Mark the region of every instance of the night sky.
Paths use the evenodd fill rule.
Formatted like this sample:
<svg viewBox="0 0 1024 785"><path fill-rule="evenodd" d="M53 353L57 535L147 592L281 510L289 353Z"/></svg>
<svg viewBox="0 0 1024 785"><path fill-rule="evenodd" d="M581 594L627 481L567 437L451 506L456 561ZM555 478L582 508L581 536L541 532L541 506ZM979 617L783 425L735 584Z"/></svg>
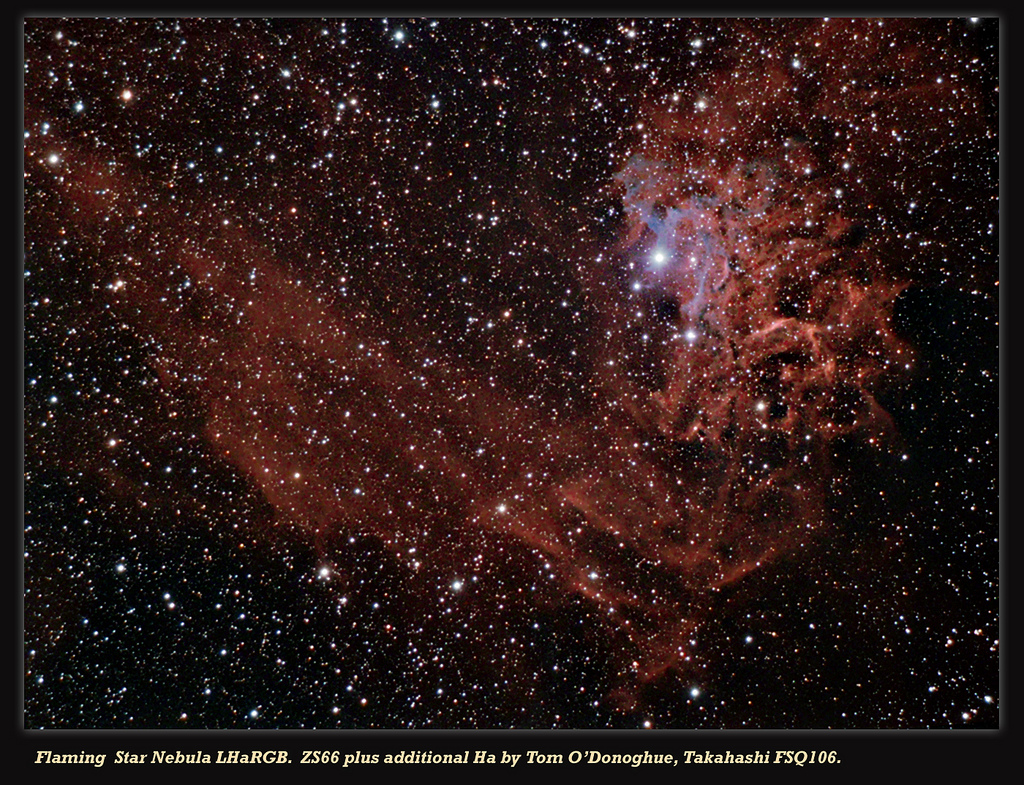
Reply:
<svg viewBox="0 0 1024 785"><path fill-rule="evenodd" d="M24 728L997 728L999 714L998 306L999 256L998 19L82 19L24 20Z"/></svg>

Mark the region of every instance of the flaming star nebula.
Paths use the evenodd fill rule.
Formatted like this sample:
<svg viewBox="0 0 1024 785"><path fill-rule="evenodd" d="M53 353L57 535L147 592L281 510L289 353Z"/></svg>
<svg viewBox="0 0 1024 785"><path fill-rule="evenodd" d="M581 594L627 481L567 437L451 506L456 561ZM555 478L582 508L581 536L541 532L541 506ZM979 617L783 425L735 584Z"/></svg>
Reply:
<svg viewBox="0 0 1024 785"><path fill-rule="evenodd" d="M998 699L998 20L553 20L29 19L25 24L25 724L30 727L264 728L997 727Z"/></svg>

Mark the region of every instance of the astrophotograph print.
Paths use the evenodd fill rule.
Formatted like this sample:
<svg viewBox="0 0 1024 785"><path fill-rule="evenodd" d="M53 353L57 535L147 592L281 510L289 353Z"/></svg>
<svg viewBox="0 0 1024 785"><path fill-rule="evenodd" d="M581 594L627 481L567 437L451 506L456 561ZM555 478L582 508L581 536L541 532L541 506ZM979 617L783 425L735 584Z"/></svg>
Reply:
<svg viewBox="0 0 1024 785"><path fill-rule="evenodd" d="M23 728L28 729L952 729L999 727L999 18L23 18L23 457Z"/></svg>

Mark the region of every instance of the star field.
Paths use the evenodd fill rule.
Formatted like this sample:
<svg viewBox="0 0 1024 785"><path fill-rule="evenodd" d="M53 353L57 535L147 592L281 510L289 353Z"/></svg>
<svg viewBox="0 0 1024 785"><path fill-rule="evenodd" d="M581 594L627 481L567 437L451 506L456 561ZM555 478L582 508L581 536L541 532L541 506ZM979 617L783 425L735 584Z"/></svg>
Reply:
<svg viewBox="0 0 1024 785"><path fill-rule="evenodd" d="M998 728L999 691L998 338L998 21L994 19L44 19L24 20L24 726L32 728Z"/></svg>

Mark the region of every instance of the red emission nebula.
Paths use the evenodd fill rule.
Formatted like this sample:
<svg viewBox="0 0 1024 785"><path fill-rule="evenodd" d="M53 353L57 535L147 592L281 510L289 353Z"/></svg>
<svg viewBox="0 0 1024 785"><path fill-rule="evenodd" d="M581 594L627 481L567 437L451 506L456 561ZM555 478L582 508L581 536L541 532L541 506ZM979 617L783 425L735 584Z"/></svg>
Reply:
<svg viewBox="0 0 1024 785"><path fill-rule="evenodd" d="M874 456L874 467L897 461L901 438L884 401L916 372L915 350L893 325L900 293L924 281L945 250L939 219L928 235L899 229L909 193L947 187L951 173L940 164L951 130L977 135L981 116L966 78L959 93L946 84L956 52L931 46L926 28L890 19L881 32L871 20L783 25L767 20L731 23L705 67L678 89L646 90L595 192L609 217L602 230L556 217L542 196L522 200L517 229L549 251L541 265L557 265L583 318L563 325L563 340L544 330L546 355L521 353L540 338L554 304L517 303L482 314L476 339L448 340L456 329L430 280L456 274L444 261L417 279L365 262L359 276L303 264L334 231L330 216L296 199L294 244L287 253L251 222L229 218L200 187L168 186L163 173L59 129L26 144L26 170L35 187L26 220L66 228L90 263L83 275L98 293L72 319L86 330L99 311L114 313L143 341L164 408L151 433L182 419L194 423L210 457L245 481L266 512L240 527L260 545L296 535L312 549L337 599L355 592L345 549L355 536L377 540L402 576L404 597L413 608L441 584L459 594L481 652L493 644L497 620L580 603L606 633L615 702L630 711L652 684L699 669L701 634L722 615L726 595L838 535L834 495L857 481L851 454ZM102 446L84 460L118 492L160 500L129 468L107 466ZM396 219L410 255L431 219ZM46 114L28 75L26 128ZM293 96L314 119L324 109L308 85ZM502 591L471 586L472 575L501 575ZM496 666L507 674L528 668L529 652ZM54 145L62 150L59 177L45 159ZM486 332L506 337L509 348L494 352ZM353 189L371 175L350 173ZM236 210L259 197L245 192Z"/></svg>

